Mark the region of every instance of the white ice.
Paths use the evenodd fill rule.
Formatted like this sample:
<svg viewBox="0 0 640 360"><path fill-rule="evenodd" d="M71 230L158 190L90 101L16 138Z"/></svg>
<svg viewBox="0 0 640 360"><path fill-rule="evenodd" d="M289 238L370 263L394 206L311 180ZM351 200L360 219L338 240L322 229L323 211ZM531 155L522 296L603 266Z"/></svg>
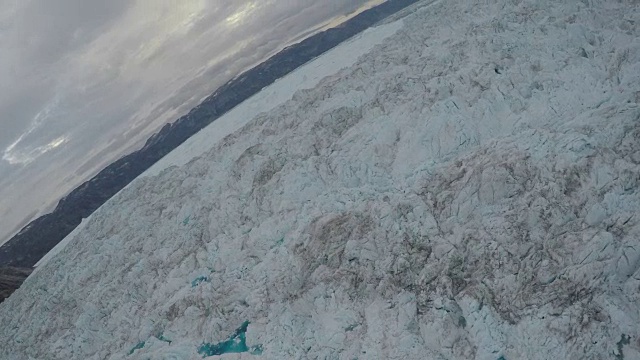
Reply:
<svg viewBox="0 0 640 360"><path fill-rule="evenodd" d="M47 262L0 306L0 359L200 359L199 345L225 342L244 321L248 321L247 346L263 345L262 355L228 354L211 358L238 359L640 359L640 190L640 10L632 2L501 0L491 2L454 0L419 3L396 31L354 62L267 112L260 113L203 152L180 147L168 165L139 178L92 215L65 248ZM281 89L284 78L264 93ZM349 48L322 57L341 57ZM204 131L214 131L220 120Z"/></svg>

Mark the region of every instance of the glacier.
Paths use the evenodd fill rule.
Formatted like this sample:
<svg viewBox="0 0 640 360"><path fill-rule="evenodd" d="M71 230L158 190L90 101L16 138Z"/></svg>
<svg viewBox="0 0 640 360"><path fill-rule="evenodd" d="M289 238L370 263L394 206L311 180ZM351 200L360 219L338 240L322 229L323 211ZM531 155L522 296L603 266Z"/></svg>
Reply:
<svg viewBox="0 0 640 360"><path fill-rule="evenodd" d="M391 23L394 29L347 66L335 66L309 87L300 89L265 111L245 116L241 123L221 118L95 211L0 307L0 359L377 359L640 359L640 27L640 5L633 1L453 0L420 2ZM330 64L363 41L364 33L290 75L299 76L322 61ZM262 92L274 94L290 90L285 78Z"/></svg>

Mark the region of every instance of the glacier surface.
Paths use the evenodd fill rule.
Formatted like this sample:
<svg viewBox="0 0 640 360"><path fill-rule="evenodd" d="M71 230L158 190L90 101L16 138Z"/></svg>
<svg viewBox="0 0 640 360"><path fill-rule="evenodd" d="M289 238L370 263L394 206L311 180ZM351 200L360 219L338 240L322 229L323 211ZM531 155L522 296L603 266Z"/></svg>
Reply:
<svg viewBox="0 0 640 360"><path fill-rule="evenodd" d="M192 159L137 179L92 215L60 251L41 264L18 291L0 305L0 359L414 359L640 359L640 27L640 6L634 1L451 0L419 3L401 22L402 26L356 61L265 113L260 113Z"/></svg>

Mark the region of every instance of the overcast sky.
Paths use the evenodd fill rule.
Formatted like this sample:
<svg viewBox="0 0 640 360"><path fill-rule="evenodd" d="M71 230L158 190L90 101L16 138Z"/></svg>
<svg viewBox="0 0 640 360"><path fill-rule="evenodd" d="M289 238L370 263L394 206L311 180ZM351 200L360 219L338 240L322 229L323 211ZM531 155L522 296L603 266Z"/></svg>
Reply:
<svg viewBox="0 0 640 360"><path fill-rule="evenodd" d="M229 79L273 54L286 45L363 8L384 2L379 0L84 0L0 0L0 243L5 241L29 221L45 212L49 212L61 197L114 160L140 147L149 136L167 122L172 122Z"/></svg>

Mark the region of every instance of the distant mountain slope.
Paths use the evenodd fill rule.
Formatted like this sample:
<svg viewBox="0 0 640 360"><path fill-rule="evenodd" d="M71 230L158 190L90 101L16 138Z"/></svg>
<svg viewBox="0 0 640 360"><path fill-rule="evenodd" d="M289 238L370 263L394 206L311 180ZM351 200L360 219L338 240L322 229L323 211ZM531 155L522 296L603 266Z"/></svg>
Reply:
<svg viewBox="0 0 640 360"><path fill-rule="evenodd" d="M403 19L404 27L350 67L322 81L316 88L298 91L292 100L259 117L185 165L166 169L158 175L139 178L95 212L65 249L41 266L0 308L0 358L15 359L430 359L639 359L640 355L640 93L640 28L640 9L631 2L483 1L455 0L420 4L415 13Z"/></svg>
<svg viewBox="0 0 640 360"><path fill-rule="evenodd" d="M37 262L86 218L105 202L160 159L203 128L240 103L281 77L347 39L378 22L418 1L416 0L389 0L380 5L365 11L335 28L329 29L313 36L283 50L268 60L225 84L187 114L173 123L165 125L161 130L147 141L143 148L114 162L91 179L81 185L60 201L52 213L44 215L31 222L0 248L0 265L30 267Z"/></svg>
<svg viewBox="0 0 640 360"><path fill-rule="evenodd" d="M0 303L15 291L31 273L33 269L31 268L0 267Z"/></svg>

